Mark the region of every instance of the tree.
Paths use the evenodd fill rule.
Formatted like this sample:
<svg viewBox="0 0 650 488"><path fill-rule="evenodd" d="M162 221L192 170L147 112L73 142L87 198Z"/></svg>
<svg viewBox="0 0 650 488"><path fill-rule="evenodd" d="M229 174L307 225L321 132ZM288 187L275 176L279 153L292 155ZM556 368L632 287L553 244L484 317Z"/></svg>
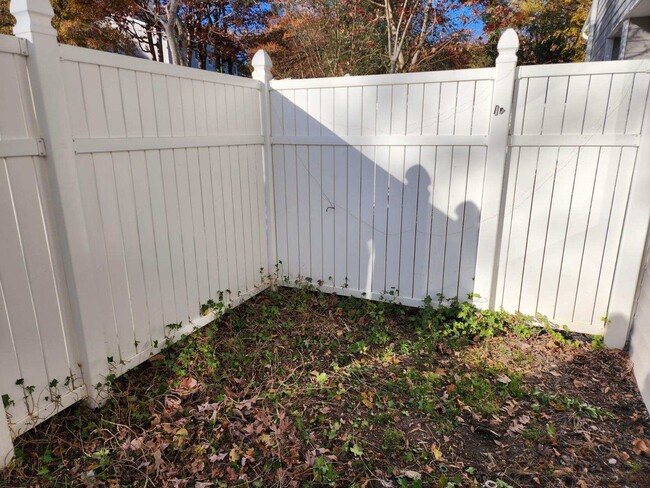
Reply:
<svg viewBox="0 0 650 488"><path fill-rule="evenodd" d="M460 47L471 41L473 33L469 27L473 19L474 8L482 3L477 0L367 0L372 4L383 10L383 21L386 40L386 51L389 61L389 72L418 71L434 62L440 52L451 46Z"/></svg>
<svg viewBox="0 0 650 488"><path fill-rule="evenodd" d="M484 11L479 8L486 0L294 0L276 4L277 8L267 32L258 46L267 50L274 60L275 74L286 77L338 76L348 73L353 75L447 69L485 63L470 25Z"/></svg>
<svg viewBox="0 0 650 488"><path fill-rule="evenodd" d="M180 38L183 34L183 29L179 16L180 0L123 0L115 4L107 13L123 34L130 39L144 52L150 54L153 60L165 62L163 42L163 36L167 41L172 62L172 64L185 65L181 50Z"/></svg>
<svg viewBox="0 0 650 488"><path fill-rule="evenodd" d="M9 0L0 0L0 34L11 35L13 27L15 24L15 20L11 14L9 8Z"/></svg>
<svg viewBox="0 0 650 488"><path fill-rule="evenodd" d="M114 8L110 14L112 19L122 32L133 40L143 52L149 53L154 60L164 61L163 37L168 41L172 62L182 65L194 65L194 60L201 69L206 69L209 61L213 61L217 69L231 73L246 69L247 63L245 56L249 40L265 26L264 18L269 9L264 2L248 0L222 0L216 1L194 0L123 0L122 8Z"/></svg>
<svg viewBox="0 0 650 488"><path fill-rule="evenodd" d="M51 0L54 13L52 24L57 31L57 36L60 43L114 52L118 51L128 54L132 53L133 47L127 38L125 37L107 21L109 7L114 6L122 0ZM0 0L0 34L12 34L12 30L15 20L10 13L9 4L11 0Z"/></svg>
<svg viewBox="0 0 650 488"><path fill-rule="evenodd" d="M66 44L106 51L133 54L133 44L115 28L108 20L108 14L115 5L120 3L120 0L51 0L54 13L52 24L56 30L59 42Z"/></svg>
<svg viewBox="0 0 650 488"><path fill-rule="evenodd" d="M386 66L380 48L381 34L377 26L378 18L374 8L370 7L366 0L292 0L275 4L275 9L268 22L268 29L258 38L251 51L264 48L273 59L275 76L297 78L371 74L385 72Z"/></svg>
<svg viewBox="0 0 650 488"><path fill-rule="evenodd" d="M521 47L519 55L522 64L539 64L573 62L584 60L586 43L581 36L581 30L586 20L591 0L520 0L516 1L500 0L490 0L484 11L485 30L488 36L487 45L492 57L496 57L496 43L502 31L509 27L515 28L520 36Z"/></svg>

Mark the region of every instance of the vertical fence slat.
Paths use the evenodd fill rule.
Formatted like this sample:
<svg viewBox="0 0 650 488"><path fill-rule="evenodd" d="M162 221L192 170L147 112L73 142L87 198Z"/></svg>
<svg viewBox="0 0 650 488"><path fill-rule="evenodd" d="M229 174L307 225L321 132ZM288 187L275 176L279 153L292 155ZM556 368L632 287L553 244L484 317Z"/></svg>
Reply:
<svg viewBox="0 0 650 488"><path fill-rule="evenodd" d="M333 168L334 188L333 208L332 213L334 217L334 266L333 285L337 287L347 287L347 255L348 221L349 211L347 202L348 190L348 151L346 147L337 145L334 149L334 164Z"/></svg>
<svg viewBox="0 0 650 488"><path fill-rule="evenodd" d="M445 255L449 209L449 197L452 169L452 148L447 146L437 148L433 193L433 214L431 226L431 240L428 267L428 295L434 297L444 293L443 285L445 262Z"/></svg>
<svg viewBox="0 0 650 488"><path fill-rule="evenodd" d="M187 151L187 164L190 192L189 199L191 207L193 230L193 241L195 252L199 298L199 303L203 304L213 297L210 295L209 274L209 269L206 245L206 229L202 199L202 187L201 183L203 176L200 171L199 152L198 148L189 148ZM198 310L193 312L196 316Z"/></svg>
<svg viewBox="0 0 650 488"><path fill-rule="evenodd" d="M443 295L449 298L458 297L458 289L464 221L469 166L469 147L454 147L452 153L452 159L451 178L447 208L447 218L443 278Z"/></svg>
<svg viewBox="0 0 650 488"><path fill-rule="evenodd" d="M212 201L214 208L215 229L217 241L217 248L219 263L219 287L218 291L225 292L228 288L230 283L232 283L230 275L230 266L235 262L235 258L231 256L231 252L228 245L225 216L225 205L223 199L224 197L222 187L222 165L219 148L210 148L210 182L212 190Z"/></svg>
<svg viewBox="0 0 650 488"><path fill-rule="evenodd" d="M388 200L389 196L388 192L390 179L389 172L389 147L385 146L376 147L375 154L375 163L376 167L375 180L375 207L373 244L374 244L373 252L374 264L372 272L372 288L375 293L383 293L387 290L386 281L386 276L387 254L386 249L388 226L388 211L389 205Z"/></svg>
<svg viewBox="0 0 650 488"><path fill-rule="evenodd" d="M386 242L386 251L385 262L386 270L385 287L384 291L397 293L399 289L401 244L403 224L402 217L403 193L404 189L403 187L405 168L405 148L402 146L391 146L389 149L389 161L388 174L389 182L388 186Z"/></svg>
<svg viewBox="0 0 650 488"><path fill-rule="evenodd" d="M544 147L539 149L535 181L534 193L531 197L532 203L528 227L528 237L524 253L525 257L519 306L520 310L537 312L538 298L542 272L544 264L544 252L546 247L549 218L551 210L551 203L558 150L557 148Z"/></svg>
<svg viewBox="0 0 650 488"><path fill-rule="evenodd" d="M126 272L128 281L130 301L133 319L135 353L139 352L150 347L151 336L147 294L145 288L145 281L140 239L138 228L132 172L131 167L135 161L126 153L115 153L113 160L119 216L123 238Z"/></svg>
<svg viewBox="0 0 650 488"><path fill-rule="evenodd" d="M412 298L413 292L415 257L415 247L417 227L419 171L420 163L420 146L405 147L405 166L403 184L402 215L401 241L399 259L399 279L398 288L402 296Z"/></svg>
<svg viewBox="0 0 650 488"><path fill-rule="evenodd" d="M334 204L334 148L331 146L321 146L321 161L322 183L321 191L322 225L323 272L322 277L324 283L328 285L334 285L335 265L335 216L336 208Z"/></svg>
<svg viewBox="0 0 650 488"><path fill-rule="evenodd" d="M429 251L432 239L433 196L435 185L436 147L426 146L421 148L420 159L420 164L417 168L418 172L417 177L418 184L417 199L417 213L415 243L414 267L413 296L419 299L424 299L429 293L428 287Z"/></svg>
<svg viewBox="0 0 650 488"><path fill-rule="evenodd" d="M347 183L348 189L346 206L347 210L347 276L348 287L353 290L359 290L360 249L361 243L360 244L361 180L361 147L349 147L347 157Z"/></svg>
<svg viewBox="0 0 650 488"><path fill-rule="evenodd" d="M309 206L310 198L309 192L310 188L309 183L309 152L307 146L298 146L296 149L297 171L297 203L299 233L298 238L299 242L298 244L300 257L299 274L304 277L312 277L311 266L312 259L311 254L311 250L310 210ZM304 126L304 130L308 129Z"/></svg>
<svg viewBox="0 0 650 488"><path fill-rule="evenodd" d="M372 291L372 275L374 263L374 238L373 234L374 226L374 209L375 167L374 165L375 147L363 147L361 159L361 186L359 254L359 290L370 298Z"/></svg>
<svg viewBox="0 0 650 488"><path fill-rule="evenodd" d="M131 156L131 167L136 214L138 236L140 241L142 262L148 310L150 340L156 340L162 338L161 330L165 323L163 299L161 293L162 284L160 279L158 263L161 255L159 251L155 237L147 169L147 154L138 151ZM168 317L172 319L173 315Z"/></svg>

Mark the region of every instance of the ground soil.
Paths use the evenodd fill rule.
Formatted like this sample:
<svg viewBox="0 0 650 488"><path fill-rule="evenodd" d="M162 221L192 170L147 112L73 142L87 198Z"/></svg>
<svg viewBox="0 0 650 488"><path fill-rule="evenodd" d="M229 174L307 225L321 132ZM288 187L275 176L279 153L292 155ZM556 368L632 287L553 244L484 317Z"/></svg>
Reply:
<svg viewBox="0 0 650 488"><path fill-rule="evenodd" d="M267 291L225 315L222 319L179 341L114 382L105 406L93 411L80 404L57 415L16 440L18 459L0 475L0 486L260 486L422 487L426 486L650 487L650 422L636 386L626 352L602 349L598 340L521 325L529 319L460 307L443 314L303 290L281 289L276 292ZM488 332L485 338L463 328L467 321Z"/></svg>

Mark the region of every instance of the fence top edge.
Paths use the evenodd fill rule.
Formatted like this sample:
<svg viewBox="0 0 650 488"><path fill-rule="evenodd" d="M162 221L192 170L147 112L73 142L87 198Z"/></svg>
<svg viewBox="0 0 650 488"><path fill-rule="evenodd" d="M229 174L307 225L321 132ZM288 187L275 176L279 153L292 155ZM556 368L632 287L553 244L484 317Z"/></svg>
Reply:
<svg viewBox="0 0 650 488"><path fill-rule="evenodd" d="M195 68L174 65L141 58L67 45L60 45L61 60L65 61L76 62L116 68L193 80L251 88L260 89L260 82L247 78L202 70Z"/></svg>
<svg viewBox="0 0 650 488"><path fill-rule="evenodd" d="M645 59L643 60L601 61L597 62L573 63L538 65L526 65L518 67L518 78L540 77L551 76L571 76L605 74L644 73L650 72L650 60Z"/></svg>
<svg viewBox="0 0 650 488"><path fill-rule="evenodd" d="M495 74L495 68L485 68L411 73L387 74L318 78L300 79L272 80L271 87L276 90L296 88L321 88L390 85L416 84L463 81L493 81Z"/></svg>
<svg viewBox="0 0 650 488"><path fill-rule="evenodd" d="M0 53L16 54L23 55L27 54L24 48L22 39L14 36L0 34Z"/></svg>

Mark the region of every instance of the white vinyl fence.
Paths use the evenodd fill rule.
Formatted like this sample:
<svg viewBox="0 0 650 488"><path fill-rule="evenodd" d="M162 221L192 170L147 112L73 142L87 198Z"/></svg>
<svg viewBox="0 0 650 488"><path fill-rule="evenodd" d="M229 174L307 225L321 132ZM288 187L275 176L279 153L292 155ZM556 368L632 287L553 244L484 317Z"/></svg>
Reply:
<svg viewBox="0 0 650 488"><path fill-rule="evenodd" d="M117 374L130 369L162 347L167 333L166 324L182 322L195 326L201 305L230 290L226 297L242 299L260 289L262 276L259 269L267 267L259 85L257 81L181 68L160 63L144 63L138 59L62 45L63 70L82 201L100 302L96 318L105 338L107 357L113 358Z"/></svg>
<svg viewBox="0 0 650 488"><path fill-rule="evenodd" d="M255 55L253 81L57 44L49 1L12 2L17 37L0 36L0 383L4 409L0 409L0 465L10 458L13 438L79 399L100 404L106 382L141 363L173 339L213 320L214 313L201 314L201 305L222 298L235 306L269 285L263 278L277 266L285 284L308 279L326 290L419 306L425 297L481 295L476 304L544 315L577 331L605 332L608 346L622 347L628 337L650 217L649 61L516 67L517 36L512 30L503 35L495 68L442 72L324 79L271 81L271 61L263 51Z"/></svg>
<svg viewBox="0 0 650 488"><path fill-rule="evenodd" d="M57 44L54 30L50 27L51 7L44 1L45 12L17 12L16 37L0 36L0 387L4 408L0 417L0 463L5 463L13 438L81 398L100 403L108 381L141 363L173 340L214 319L214 313L202 314L201 305L222 300L234 305L262 290L268 262L260 82Z"/></svg>
<svg viewBox="0 0 650 488"><path fill-rule="evenodd" d="M628 261L638 263L643 249L636 239L626 238L625 219L639 222L634 225L647 230L647 209L632 205L643 189L647 160L638 159L638 149L650 82L648 61L517 67L514 79L497 78L497 68L384 76L271 81L271 109L277 254L288 280L308 278L338 292L377 298L389 294L408 304L419 304L426 296L465 297L477 292L492 306L533 315L539 313L560 324L594 333L603 331L603 316L619 322L624 343L636 281L617 282L614 275ZM502 163L508 172L503 192L490 177L491 117L511 117L508 156ZM485 262L496 243L481 238L483 227L499 220L497 275ZM492 103L495 94L515 82L513 108ZM625 325L610 313L614 309L626 311Z"/></svg>
<svg viewBox="0 0 650 488"><path fill-rule="evenodd" d="M11 406L7 409L15 434L32 426L35 418L45 418L56 410L68 406L87 395L79 366L67 287L63 268L61 242L52 205L53 196L49 181L50 170L37 124L28 81L27 44L21 39L0 35L0 393ZM26 390L35 387L30 396Z"/></svg>

